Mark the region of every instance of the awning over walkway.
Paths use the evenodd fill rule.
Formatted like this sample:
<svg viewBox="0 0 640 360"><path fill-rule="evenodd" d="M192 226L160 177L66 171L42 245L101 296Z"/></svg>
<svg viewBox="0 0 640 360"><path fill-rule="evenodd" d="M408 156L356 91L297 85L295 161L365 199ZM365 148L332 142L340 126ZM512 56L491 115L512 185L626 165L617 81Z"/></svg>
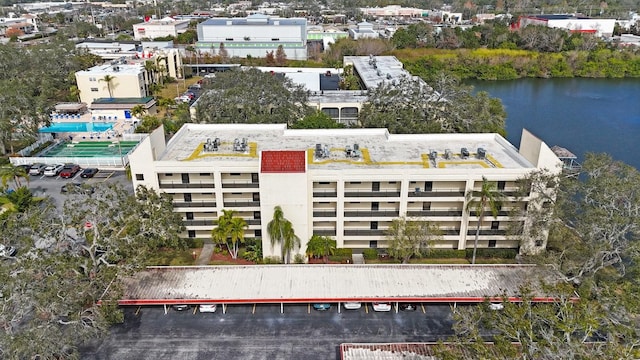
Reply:
<svg viewBox="0 0 640 360"><path fill-rule="evenodd" d="M529 283L534 295L539 296L535 301L549 301L538 287L538 275L550 282L558 281L558 277L548 269L530 265L351 265L259 265L237 266L167 267L152 267L125 280L125 294L120 303L124 305L142 305L188 303L287 303L369 301L461 302L482 302L485 297L493 297L505 294L513 301L520 301L519 286Z"/></svg>

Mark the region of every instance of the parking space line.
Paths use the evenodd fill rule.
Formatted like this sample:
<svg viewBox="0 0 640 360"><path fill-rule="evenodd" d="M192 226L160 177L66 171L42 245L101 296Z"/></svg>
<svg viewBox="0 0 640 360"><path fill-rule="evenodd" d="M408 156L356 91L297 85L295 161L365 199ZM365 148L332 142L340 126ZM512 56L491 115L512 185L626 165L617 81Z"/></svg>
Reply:
<svg viewBox="0 0 640 360"><path fill-rule="evenodd" d="M135 316L138 316L141 309L141 306L138 306L135 312Z"/></svg>
<svg viewBox="0 0 640 360"><path fill-rule="evenodd" d="M255 314L256 304L254 303L253 305L252 314Z"/></svg>
<svg viewBox="0 0 640 360"><path fill-rule="evenodd" d="M427 313L426 312L424 305L424 303L421 303L421 306L423 314Z"/></svg>
<svg viewBox="0 0 640 360"><path fill-rule="evenodd" d="M309 304L308 302L308 314L312 313L310 312L311 306L310 302Z"/></svg>
<svg viewBox="0 0 640 360"><path fill-rule="evenodd" d="M369 314L368 313L368 305L369 304L365 303L365 313Z"/></svg>
<svg viewBox="0 0 640 360"><path fill-rule="evenodd" d="M198 308L197 304L195 307L194 305L193 315L195 315L198 309Z"/></svg>

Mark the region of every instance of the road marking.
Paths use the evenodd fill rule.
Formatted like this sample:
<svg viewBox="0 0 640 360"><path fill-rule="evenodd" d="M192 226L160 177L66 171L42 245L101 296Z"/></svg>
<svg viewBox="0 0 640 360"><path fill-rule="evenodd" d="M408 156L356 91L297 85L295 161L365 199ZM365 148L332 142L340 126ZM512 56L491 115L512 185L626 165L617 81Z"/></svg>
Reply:
<svg viewBox="0 0 640 360"><path fill-rule="evenodd" d="M368 305L369 304L365 303L365 313L369 314L368 313Z"/></svg>
<svg viewBox="0 0 640 360"><path fill-rule="evenodd" d="M421 306L423 314L427 313L426 312L424 305L424 303L421 303Z"/></svg>
<svg viewBox="0 0 640 360"><path fill-rule="evenodd" d="M138 315L141 309L141 306L138 306L136 312L135 311L135 316L139 316Z"/></svg>
<svg viewBox="0 0 640 360"><path fill-rule="evenodd" d="M194 306L193 315L195 315L198 309L198 306L196 305Z"/></svg>
<svg viewBox="0 0 640 360"><path fill-rule="evenodd" d="M308 307L308 314L312 313L310 312L311 308L311 304L309 302Z"/></svg>
<svg viewBox="0 0 640 360"><path fill-rule="evenodd" d="M254 303L253 305L252 314L255 314L256 304Z"/></svg>

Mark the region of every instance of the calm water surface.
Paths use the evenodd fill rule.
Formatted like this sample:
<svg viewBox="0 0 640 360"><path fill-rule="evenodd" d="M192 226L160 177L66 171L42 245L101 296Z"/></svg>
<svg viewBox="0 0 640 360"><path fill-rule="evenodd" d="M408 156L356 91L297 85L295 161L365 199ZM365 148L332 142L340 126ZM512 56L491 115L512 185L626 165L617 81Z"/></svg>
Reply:
<svg viewBox="0 0 640 360"><path fill-rule="evenodd" d="M478 91L487 91L490 95L501 99L508 114L506 125L507 139L515 145L519 146L522 128L526 128L544 141L550 146L559 145L568 149L578 156L581 162L586 152L604 152L640 170L640 79L522 79L520 80L495 82L483 81L468 82Z"/></svg>

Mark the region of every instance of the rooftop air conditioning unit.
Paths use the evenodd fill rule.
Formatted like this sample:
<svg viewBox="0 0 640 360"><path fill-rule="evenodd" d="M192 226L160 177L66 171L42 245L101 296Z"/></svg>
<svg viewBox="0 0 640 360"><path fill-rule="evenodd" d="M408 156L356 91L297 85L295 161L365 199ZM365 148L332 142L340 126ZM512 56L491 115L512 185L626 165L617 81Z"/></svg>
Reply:
<svg viewBox="0 0 640 360"><path fill-rule="evenodd" d="M480 148L477 149L477 158L482 159L484 159L486 156L486 151L485 149L480 147Z"/></svg>
<svg viewBox="0 0 640 360"><path fill-rule="evenodd" d="M461 156L463 159L468 158L470 154L469 153L468 149L466 147L462 147L464 148L461 148Z"/></svg>

